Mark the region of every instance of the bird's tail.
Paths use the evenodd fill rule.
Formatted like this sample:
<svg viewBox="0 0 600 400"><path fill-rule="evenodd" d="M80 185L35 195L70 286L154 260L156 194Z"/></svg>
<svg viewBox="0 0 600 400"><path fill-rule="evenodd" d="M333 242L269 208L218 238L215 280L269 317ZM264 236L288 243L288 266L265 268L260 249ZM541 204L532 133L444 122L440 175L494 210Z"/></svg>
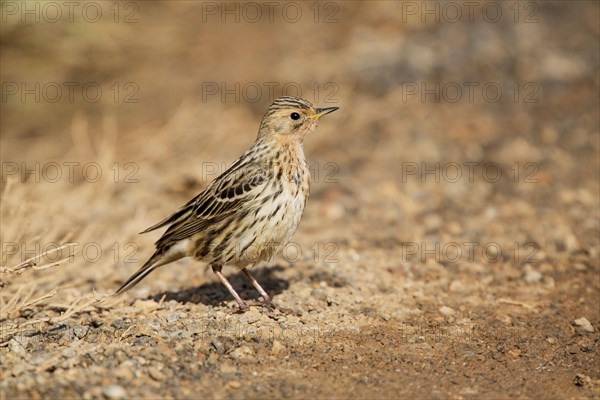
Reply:
<svg viewBox="0 0 600 400"><path fill-rule="evenodd" d="M114 294L114 296L118 295L130 289L138 283L153 271L153 270L178 258L168 257L164 252L160 252L157 250L144 265L127 280Z"/></svg>

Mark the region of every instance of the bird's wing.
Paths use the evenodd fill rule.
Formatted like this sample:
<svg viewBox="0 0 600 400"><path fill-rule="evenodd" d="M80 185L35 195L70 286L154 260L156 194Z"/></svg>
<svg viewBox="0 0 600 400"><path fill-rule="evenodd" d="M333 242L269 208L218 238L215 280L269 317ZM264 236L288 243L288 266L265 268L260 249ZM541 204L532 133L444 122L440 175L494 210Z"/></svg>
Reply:
<svg viewBox="0 0 600 400"><path fill-rule="evenodd" d="M216 221L219 221L244 209L244 204L256 198L263 190L267 182L268 176L267 171L258 164L234 164L231 168L217 178L201 193L169 217L144 231L145 232L167 225L171 225L156 243L157 247L179 240L184 239L204 230Z"/></svg>

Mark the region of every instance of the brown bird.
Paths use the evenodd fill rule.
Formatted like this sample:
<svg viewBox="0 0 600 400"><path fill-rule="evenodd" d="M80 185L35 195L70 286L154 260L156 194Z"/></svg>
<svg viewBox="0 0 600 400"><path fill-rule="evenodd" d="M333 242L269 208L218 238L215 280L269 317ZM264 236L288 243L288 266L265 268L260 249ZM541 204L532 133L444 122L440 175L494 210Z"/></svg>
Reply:
<svg viewBox="0 0 600 400"><path fill-rule="evenodd" d="M210 183L206 189L169 217L147 229L143 233L167 226L167 230L156 243L156 251L145 264L122 285L115 295L130 289L156 268L187 256L208 263L219 279L239 304L240 310L244 311L249 308L222 273L222 266L229 265L240 268L263 298L263 304L273 306L272 300L246 268L271 257L288 243L297 229L309 196L310 176L303 150L303 142L306 135L317 127L317 122L321 117L338 109L337 107L316 108L309 102L297 97L285 96L277 99L271 104L262 119L255 143L223 173Z"/></svg>

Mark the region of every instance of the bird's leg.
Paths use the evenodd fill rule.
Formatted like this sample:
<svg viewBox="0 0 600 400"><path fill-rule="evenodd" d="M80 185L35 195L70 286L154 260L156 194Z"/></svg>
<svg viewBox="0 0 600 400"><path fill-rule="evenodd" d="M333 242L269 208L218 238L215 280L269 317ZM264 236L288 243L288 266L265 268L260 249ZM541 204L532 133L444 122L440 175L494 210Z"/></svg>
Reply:
<svg viewBox="0 0 600 400"><path fill-rule="evenodd" d="M234 297L238 304L241 311L246 311L249 307L241 298L238 294L233 287L221 272L223 266L217 265L211 265L212 269L215 274L219 279L223 285L227 288L231 295Z"/></svg>
<svg viewBox="0 0 600 400"><path fill-rule="evenodd" d="M270 296L266 292L260 285L257 281L246 268L241 269L251 282L255 289L260 293L263 298L263 302L256 305L261 305L266 306L272 309L277 309L285 314L293 314L293 310L280 306L272 301Z"/></svg>
<svg viewBox="0 0 600 400"><path fill-rule="evenodd" d="M257 281L250 273L246 268L241 269L243 272L248 278L257 291L260 293L263 298L263 302L268 306L274 306L270 297Z"/></svg>

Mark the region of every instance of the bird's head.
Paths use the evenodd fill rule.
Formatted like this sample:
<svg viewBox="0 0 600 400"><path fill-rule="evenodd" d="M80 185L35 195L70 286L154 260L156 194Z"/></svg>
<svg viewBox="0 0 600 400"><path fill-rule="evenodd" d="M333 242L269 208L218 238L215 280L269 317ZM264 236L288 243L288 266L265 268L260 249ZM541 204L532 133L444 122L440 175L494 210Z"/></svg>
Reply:
<svg viewBox="0 0 600 400"><path fill-rule="evenodd" d="M302 141L305 135L316 128L318 120L323 116L338 109L338 107L320 108L316 108L309 102L300 98L291 96L284 96L276 99L269 107L262 120L259 130L258 138L272 138L280 140L293 139Z"/></svg>

